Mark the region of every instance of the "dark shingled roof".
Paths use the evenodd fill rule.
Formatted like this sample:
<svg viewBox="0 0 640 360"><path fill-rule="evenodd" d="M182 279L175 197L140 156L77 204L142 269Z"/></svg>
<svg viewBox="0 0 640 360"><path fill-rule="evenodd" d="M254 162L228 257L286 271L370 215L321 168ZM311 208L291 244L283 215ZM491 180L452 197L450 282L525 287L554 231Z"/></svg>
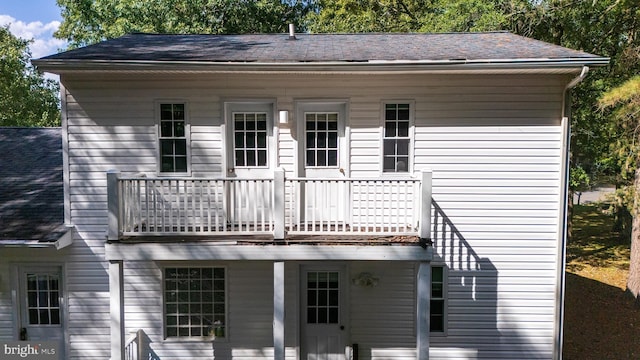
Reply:
<svg viewBox="0 0 640 360"><path fill-rule="evenodd" d="M362 34L296 34L296 40L289 40L286 34L234 35L184 35L132 34L81 48L49 56L37 61L62 60L147 61L174 61L243 63L248 62L271 63L404 61L436 61L459 60L474 61L481 60L582 59L587 61L602 58L598 56L504 32L487 32L483 33L449 33L427 34L408 33Z"/></svg>
<svg viewBox="0 0 640 360"><path fill-rule="evenodd" d="M61 128L0 128L0 240L36 240L44 242L57 241L66 231L64 226L63 192L63 161Z"/></svg>

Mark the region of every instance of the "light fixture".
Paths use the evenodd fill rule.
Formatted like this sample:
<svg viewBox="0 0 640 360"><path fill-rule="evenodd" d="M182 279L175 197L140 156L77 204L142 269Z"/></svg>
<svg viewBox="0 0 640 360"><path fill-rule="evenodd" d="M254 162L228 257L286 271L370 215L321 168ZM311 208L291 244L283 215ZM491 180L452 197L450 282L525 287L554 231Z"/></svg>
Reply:
<svg viewBox="0 0 640 360"><path fill-rule="evenodd" d="M368 272L361 272L352 279L352 283L357 286L364 287L369 287L369 288L377 286L379 281L379 278L375 277L372 273Z"/></svg>
<svg viewBox="0 0 640 360"><path fill-rule="evenodd" d="M280 110L279 113L279 123L282 124L287 124L289 115L288 110Z"/></svg>

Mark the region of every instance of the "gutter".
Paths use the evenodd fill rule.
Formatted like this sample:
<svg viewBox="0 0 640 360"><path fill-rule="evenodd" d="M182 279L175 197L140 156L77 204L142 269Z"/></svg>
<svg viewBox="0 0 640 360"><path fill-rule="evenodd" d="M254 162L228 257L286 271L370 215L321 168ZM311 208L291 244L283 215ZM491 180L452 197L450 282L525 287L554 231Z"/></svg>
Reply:
<svg viewBox="0 0 640 360"><path fill-rule="evenodd" d="M574 69L581 66L603 66L609 64L609 58L595 57L587 58L533 59L488 59L472 60L462 59L440 60L409 60L385 61L375 60L353 61L298 61L294 62L224 61L169 61L147 60L91 60L69 59L39 59L31 61L39 70L56 73L83 71L165 71L170 70L181 71L228 72L299 72L322 71L352 72L357 73L371 71L378 73L386 71L391 73L429 71L461 70L548 69Z"/></svg>
<svg viewBox="0 0 640 360"><path fill-rule="evenodd" d="M571 124L571 107L570 90L576 86L584 80L589 70L589 66L583 66L580 74L569 82L565 87L563 92L562 113L562 129L564 137L561 172L563 175L563 182L561 191L562 201L560 215L560 224L559 228L560 248L558 263L558 275L559 283L557 289L558 294L556 308L558 309L555 333L555 341L553 359L562 360L564 319L565 279L567 237L568 223L567 225L570 167L569 158L570 152Z"/></svg>

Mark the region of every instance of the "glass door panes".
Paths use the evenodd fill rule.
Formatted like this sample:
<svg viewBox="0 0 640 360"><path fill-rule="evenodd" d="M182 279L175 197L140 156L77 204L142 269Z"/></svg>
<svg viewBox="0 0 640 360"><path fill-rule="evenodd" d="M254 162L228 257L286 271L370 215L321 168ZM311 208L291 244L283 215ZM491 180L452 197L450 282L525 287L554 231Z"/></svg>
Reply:
<svg viewBox="0 0 640 360"><path fill-rule="evenodd" d="M329 113L305 113L306 152L306 165L309 167L334 167L338 166L338 113L333 112Z"/></svg>
<svg viewBox="0 0 640 360"><path fill-rule="evenodd" d="M339 272L331 271L327 272L323 271L313 271L307 273L307 323L312 324L337 324L339 321L339 299L340 295L339 282Z"/></svg>
<svg viewBox="0 0 640 360"><path fill-rule="evenodd" d="M26 273L27 305L28 324L32 325L60 325L60 291L59 286L60 282L59 275L47 273Z"/></svg>
<svg viewBox="0 0 640 360"><path fill-rule="evenodd" d="M234 135L234 158L236 167L267 167L267 113L243 112L243 113L233 113Z"/></svg>

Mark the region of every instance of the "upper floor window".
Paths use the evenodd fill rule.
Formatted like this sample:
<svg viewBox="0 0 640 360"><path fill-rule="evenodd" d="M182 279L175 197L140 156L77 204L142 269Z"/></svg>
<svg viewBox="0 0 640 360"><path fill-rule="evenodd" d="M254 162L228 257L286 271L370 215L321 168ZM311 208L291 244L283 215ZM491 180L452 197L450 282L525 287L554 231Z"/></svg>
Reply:
<svg viewBox="0 0 640 360"><path fill-rule="evenodd" d="M410 127L410 104L406 103L400 103L396 104L385 104L383 139L383 172L394 173L401 173L409 171Z"/></svg>
<svg viewBox="0 0 640 360"><path fill-rule="evenodd" d="M186 118L185 103L162 103L160 106L160 132L159 136L160 160L160 173L186 173L188 170Z"/></svg>

